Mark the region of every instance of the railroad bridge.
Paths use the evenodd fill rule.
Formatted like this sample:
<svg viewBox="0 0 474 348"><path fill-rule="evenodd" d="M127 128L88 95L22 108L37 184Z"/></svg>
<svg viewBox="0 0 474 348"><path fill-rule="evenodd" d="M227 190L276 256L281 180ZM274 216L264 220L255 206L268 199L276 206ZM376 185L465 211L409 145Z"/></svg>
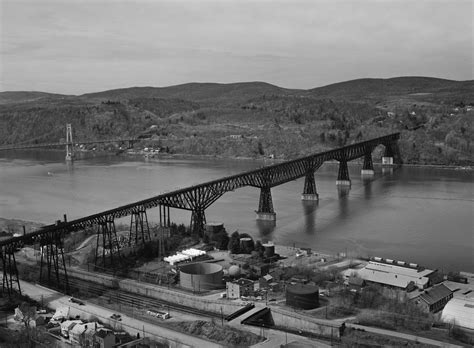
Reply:
<svg viewBox="0 0 474 348"><path fill-rule="evenodd" d="M25 244L39 245L41 252L40 270L39 274L40 280L56 278L58 285L61 277L66 292L68 291L67 270L64 256L63 239L66 234L88 228L95 228L97 238L96 261L101 258L105 266L107 259L112 265L115 258L120 258L120 246L117 239L114 221L127 216L131 216L128 244L146 243L150 238L147 216L147 209L159 208L159 226L170 227L170 207L191 211L191 230L201 236L206 222L205 210L224 194L242 187L249 186L260 189L260 197L257 212L257 219L275 221L276 217L272 202L271 188L305 176L302 200L317 201L318 197L314 174L324 162L334 160L340 162L336 184L340 186L351 186L347 162L363 157L362 175L374 176L372 153L377 146L382 145L386 148L382 164L402 164L398 147L399 133L395 133L362 142L249 171L166 193L71 221L61 221L20 237L14 237L0 242L0 250L3 272L3 292L11 293L16 286L21 293L18 271L14 253ZM103 247L99 251L100 241Z"/></svg>

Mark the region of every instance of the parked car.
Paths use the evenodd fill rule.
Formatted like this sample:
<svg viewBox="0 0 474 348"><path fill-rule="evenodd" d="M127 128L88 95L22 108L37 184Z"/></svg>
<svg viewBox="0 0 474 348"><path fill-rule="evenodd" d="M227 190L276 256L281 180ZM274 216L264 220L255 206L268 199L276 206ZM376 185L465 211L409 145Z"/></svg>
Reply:
<svg viewBox="0 0 474 348"><path fill-rule="evenodd" d="M115 320L119 321L123 320L121 318L121 315L119 314L112 314L110 317L110 318Z"/></svg>
<svg viewBox="0 0 474 348"><path fill-rule="evenodd" d="M84 302L83 302L80 300L76 299L72 297L69 299L69 302L75 303L81 305L85 305Z"/></svg>

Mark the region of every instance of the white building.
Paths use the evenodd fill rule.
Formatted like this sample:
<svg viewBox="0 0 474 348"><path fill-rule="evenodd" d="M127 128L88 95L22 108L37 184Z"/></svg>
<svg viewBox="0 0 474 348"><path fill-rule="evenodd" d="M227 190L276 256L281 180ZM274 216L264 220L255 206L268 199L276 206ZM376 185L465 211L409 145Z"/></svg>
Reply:
<svg viewBox="0 0 474 348"><path fill-rule="evenodd" d="M455 324L461 328L474 330L474 298L454 298L449 301L443 309L441 317L441 321L446 323Z"/></svg>
<svg viewBox="0 0 474 348"><path fill-rule="evenodd" d="M436 271L427 269L421 270L417 268L406 267L398 266L395 264L382 263L371 261L363 268L359 269L352 269L346 270L343 274L348 277L354 274L368 282L376 283L402 289L406 289L411 282L420 289L428 287L430 280L428 276Z"/></svg>

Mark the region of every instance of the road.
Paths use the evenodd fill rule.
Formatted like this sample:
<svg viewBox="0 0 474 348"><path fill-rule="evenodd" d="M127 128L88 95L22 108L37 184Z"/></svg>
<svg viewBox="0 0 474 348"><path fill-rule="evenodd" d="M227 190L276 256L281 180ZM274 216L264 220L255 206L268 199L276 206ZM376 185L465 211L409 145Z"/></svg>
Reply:
<svg viewBox="0 0 474 348"><path fill-rule="evenodd" d="M46 305L54 310L61 307L69 307L69 315L73 317L78 315L83 319L88 319L92 316L96 317L104 323L109 325L117 330L123 330L134 336L139 332L141 337L152 337L159 341L163 338L169 339L173 346L190 347L202 347L211 348L224 346L217 343L189 335L146 322L94 304L84 301L85 305L79 305L68 301L70 297L45 287L20 280L22 293L35 300ZM269 348L278 347L283 344L296 341L303 343L308 347L330 347L328 343L313 340L300 336L280 331L249 326L240 324L240 320L236 320L231 324L225 324L241 330L244 332L251 332L268 338L264 341L252 347L259 348ZM122 321L117 321L109 317L115 313L121 314Z"/></svg>
<svg viewBox="0 0 474 348"><path fill-rule="evenodd" d="M462 346L452 344L445 342L435 340L418 336L387 330L376 328L359 325L356 324L346 323L346 327L348 327L374 333L403 339L416 342L433 345L433 346L455 348L462 348Z"/></svg>

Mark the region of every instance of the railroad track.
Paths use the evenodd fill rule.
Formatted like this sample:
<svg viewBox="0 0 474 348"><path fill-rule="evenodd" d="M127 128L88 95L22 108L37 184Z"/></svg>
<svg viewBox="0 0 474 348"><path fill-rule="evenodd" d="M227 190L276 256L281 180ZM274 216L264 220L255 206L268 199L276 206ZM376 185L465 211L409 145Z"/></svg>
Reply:
<svg viewBox="0 0 474 348"><path fill-rule="evenodd" d="M221 315L216 313L200 310L187 306L163 300L152 298L137 294L117 289L113 289L101 284L94 283L75 277L68 276L69 286L73 293L77 292L82 295L85 295L84 300L93 300L97 298L101 298L109 303L125 306L140 310L151 310L156 309L169 312L171 310L196 315L202 317L206 317L220 319ZM66 280L60 276L60 281L64 281ZM52 286L49 284L45 286Z"/></svg>

